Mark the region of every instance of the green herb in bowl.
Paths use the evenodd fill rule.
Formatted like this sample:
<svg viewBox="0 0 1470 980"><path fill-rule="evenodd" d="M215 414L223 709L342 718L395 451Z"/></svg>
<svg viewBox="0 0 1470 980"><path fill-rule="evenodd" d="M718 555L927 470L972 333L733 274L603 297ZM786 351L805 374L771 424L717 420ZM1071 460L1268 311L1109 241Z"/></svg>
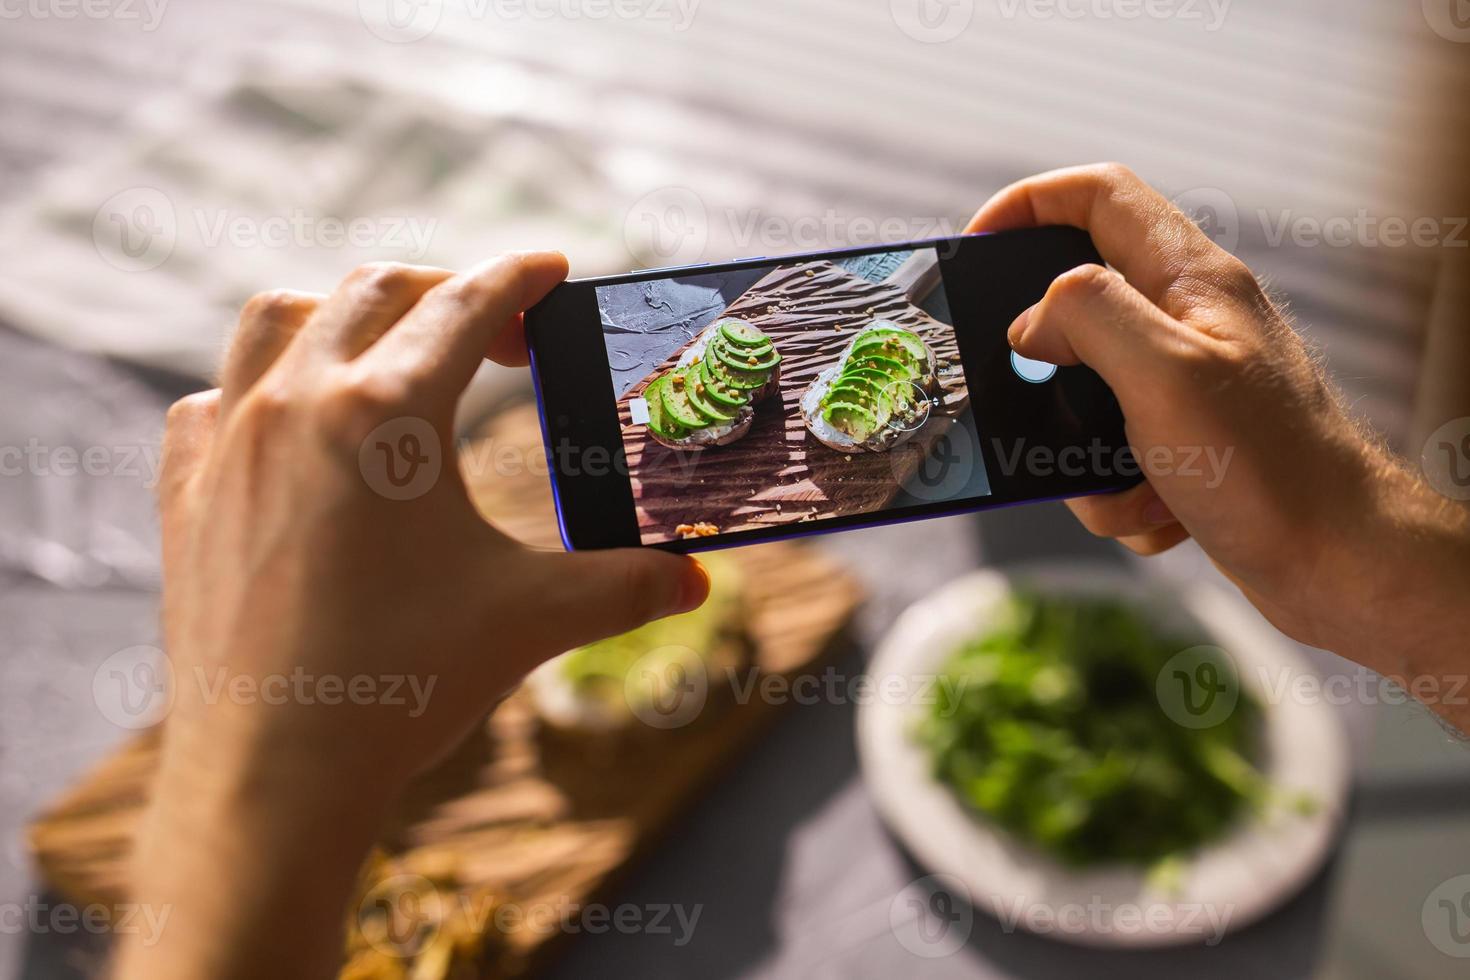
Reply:
<svg viewBox="0 0 1470 980"><path fill-rule="evenodd" d="M1260 706L1242 691L1233 709L1212 726L1193 728L1176 723L1163 709L1156 694L1159 675L1171 657L1201 641L1169 635L1135 606L1118 600L1021 594L990 628L954 654L942 669L953 683L937 685L940 696L915 733L929 754L936 776L976 811L1062 863L1074 866L1113 863L1156 866L1223 837L1242 816L1265 799L1267 783L1254 764L1261 721ZM1235 676L1227 659L1204 650L1219 676Z"/></svg>

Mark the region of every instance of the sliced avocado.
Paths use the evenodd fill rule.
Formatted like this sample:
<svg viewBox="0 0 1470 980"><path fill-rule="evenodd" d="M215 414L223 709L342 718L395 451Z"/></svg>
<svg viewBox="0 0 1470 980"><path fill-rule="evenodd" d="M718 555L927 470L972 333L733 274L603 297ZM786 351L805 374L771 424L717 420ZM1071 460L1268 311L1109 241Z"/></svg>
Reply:
<svg viewBox="0 0 1470 980"><path fill-rule="evenodd" d="M649 418L647 425L650 431L661 438L672 440L678 440L686 437L689 430L670 418L664 408L663 393L669 382L669 377L665 375L659 377L646 388L643 396L647 402Z"/></svg>
<svg viewBox="0 0 1470 980"><path fill-rule="evenodd" d="M668 382L660 391L661 399L665 412L673 421L690 429L704 428L712 421L698 411L690 402L685 387L687 381L683 371L675 371L667 375Z"/></svg>
<svg viewBox="0 0 1470 980"><path fill-rule="evenodd" d="M840 404L855 404L868 410L873 414L875 429L886 425L894 414L894 402L891 396L870 386L864 382L839 378L828 391L823 400L823 408Z"/></svg>
<svg viewBox="0 0 1470 980"><path fill-rule="evenodd" d="M730 388L712 372L710 358L703 358L698 363L698 380L705 386L705 393L711 402L729 409L740 409L748 403L748 399L742 392Z"/></svg>
<svg viewBox="0 0 1470 980"><path fill-rule="evenodd" d="M754 358L758 361L770 358L774 351L774 345L768 341L759 345L746 347L730 343L723 338L718 336L712 339L710 347L719 349L743 363L747 362L750 358Z"/></svg>
<svg viewBox="0 0 1470 980"><path fill-rule="evenodd" d="M839 402L826 407L823 411L824 417L828 423L857 441L864 441L878 429L878 420L873 412L859 405L843 402Z"/></svg>
<svg viewBox="0 0 1470 980"><path fill-rule="evenodd" d="M923 342L916 334L896 327L887 328L870 328L860 333L854 343L851 356L858 356L859 352L875 350L890 358L913 361L920 365L926 364L928 359L927 351Z"/></svg>
<svg viewBox="0 0 1470 980"><path fill-rule="evenodd" d="M743 392L753 391L762 387L769 378L768 372L761 371L753 372L734 367L717 357L706 357L711 373L716 381L723 383L726 388Z"/></svg>
<svg viewBox="0 0 1470 980"><path fill-rule="evenodd" d="M757 342L748 344L732 341L722 332L717 331L711 336L709 347L719 347L734 355L742 360L750 356L764 359L773 349L773 342L762 334Z"/></svg>
<svg viewBox="0 0 1470 980"><path fill-rule="evenodd" d="M863 379L874 385L880 390L890 395L896 403L906 405L914 400L914 389L907 378L899 379L874 367L851 367L843 371L839 382L851 379Z"/></svg>
<svg viewBox="0 0 1470 980"><path fill-rule="evenodd" d="M842 375L834 380L822 400L824 405L842 401L854 402L871 408L880 394L882 386L874 383L867 379Z"/></svg>
<svg viewBox="0 0 1470 980"><path fill-rule="evenodd" d="M727 319L720 323L718 333L723 339L736 346L746 348L752 348L770 345L770 340L766 335L752 325L738 319Z"/></svg>
<svg viewBox="0 0 1470 980"><path fill-rule="evenodd" d="M875 352L866 352L850 357L844 365L844 372L867 368L880 372L895 381L906 381L915 379L920 375L918 366L907 361L900 361Z"/></svg>
<svg viewBox="0 0 1470 980"><path fill-rule="evenodd" d="M686 373L686 384L684 393L696 411L716 424L732 422L738 417L738 410L729 409L721 405L711 397L712 389L704 384L695 370Z"/></svg>
<svg viewBox="0 0 1470 980"><path fill-rule="evenodd" d="M759 372L765 375L779 363L780 357L772 349L765 360L745 353L731 345L712 343L706 351L713 351L715 358L726 366L736 371L751 373Z"/></svg>

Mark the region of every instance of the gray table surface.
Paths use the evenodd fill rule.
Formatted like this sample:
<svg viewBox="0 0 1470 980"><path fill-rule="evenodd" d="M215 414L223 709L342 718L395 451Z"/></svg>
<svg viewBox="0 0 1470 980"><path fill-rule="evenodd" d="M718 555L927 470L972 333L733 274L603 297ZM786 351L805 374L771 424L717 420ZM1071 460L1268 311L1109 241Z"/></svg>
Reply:
<svg viewBox="0 0 1470 980"><path fill-rule="evenodd" d="M1330 865L1302 894L1274 915L1210 948L1134 955L1090 952L1003 930L994 919L978 915L968 940L949 956L914 956L888 926L888 907L905 886L924 875L885 832L864 791L854 755L852 704L796 705L620 886L613 901L643 906L667 902L701 907L691 941L679 946L667 935L612 933L571 939L551 973L556 977L1093 977L1430 978L1463 975L1462 965L1431 946L1421 924L1421 906L1439 881L1470 871L1470 760L1463 748L1415 709L1357 706L1348 720L1359 765L1354 811L1343 843ZM125 735L99 714L90 696L93 673L106 656L129 645L157 642L152 512L144 480L125 475L82 483L28 473L0 481L0 833L0 906L11 910L55 901L35 878L19 836L26 819ZM1121 575L1137 564L1076 528L1060 506L1045 505L833 536L821 543L878 585L838 669L855 674L896 611L933 586L980 563L1081 555L1119 563ZM36 432L49 445L108 445L115 453L156 438L166 402L189 385L58 350L0 329L0 445L21 445ZM0 928L0 977L69 977L93 974L101 960L100 943L85 935ZM1158 567L1171 574L1202 574L1203 560L1186 552Z"/></svg>

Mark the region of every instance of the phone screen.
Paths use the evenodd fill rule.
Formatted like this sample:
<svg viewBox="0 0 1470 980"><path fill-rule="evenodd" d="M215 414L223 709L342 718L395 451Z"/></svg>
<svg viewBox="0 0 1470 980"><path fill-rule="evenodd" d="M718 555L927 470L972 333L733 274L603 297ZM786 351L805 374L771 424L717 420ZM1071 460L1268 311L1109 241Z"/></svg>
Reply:
<svg viewBox="0 0 1470 980"><path fill-rule="evenodd" d="M597 287L597 304L618 406L621 435L638 508L640 540L647 544L875 514L918 504L984 498L991 493L973 407L935 246L829 259L814 259Z"/></svg>
<svg viewBox="0 0 1470 980"><path fill-rule="evenodd" d="M549 437L553 472L565 537L573 547L639 544L686 550L1120 488L1137 480L1118 452L1126 449L1116 402L1091 370L1024 360L1009 350L1005 331L1017 314L1041 298L1054 275L1096 258L1086 235L1073 229L1037 229L1022 239L986 236L656 272L567 284L527 317ZM589 448L607 449L607 473L591 473Z"/></svg>

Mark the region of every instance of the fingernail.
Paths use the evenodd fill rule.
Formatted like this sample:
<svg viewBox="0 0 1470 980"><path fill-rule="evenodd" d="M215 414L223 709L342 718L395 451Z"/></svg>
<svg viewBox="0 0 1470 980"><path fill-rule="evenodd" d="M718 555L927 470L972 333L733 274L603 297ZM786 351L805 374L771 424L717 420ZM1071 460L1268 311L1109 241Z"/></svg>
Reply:
<svg viewBox="0 0 1470 980"><path fill-rule="evenodd" d="M680 613L690 611L699 607L708 596L711 584L709 573L701 563L694 559L688 559L688 566L682 579L676 612Z"/></svg>
<svg viewBox="0 0 1470 980"><path fill-rule="evenodd" d="M1025 333L1035 306L1033 305L1019 315L1013 322L1008 329L1007 339L1009 344L1013 349L1017 347Z"/></svg>
<svg viewBox="0 0 1470 980"><path fill-rule="evenodd" d="M1143 514L1145 521L1154 525L1162 525L1176 523L1177 519L1161 499L1156 498L1147 505Z"/></svg>

